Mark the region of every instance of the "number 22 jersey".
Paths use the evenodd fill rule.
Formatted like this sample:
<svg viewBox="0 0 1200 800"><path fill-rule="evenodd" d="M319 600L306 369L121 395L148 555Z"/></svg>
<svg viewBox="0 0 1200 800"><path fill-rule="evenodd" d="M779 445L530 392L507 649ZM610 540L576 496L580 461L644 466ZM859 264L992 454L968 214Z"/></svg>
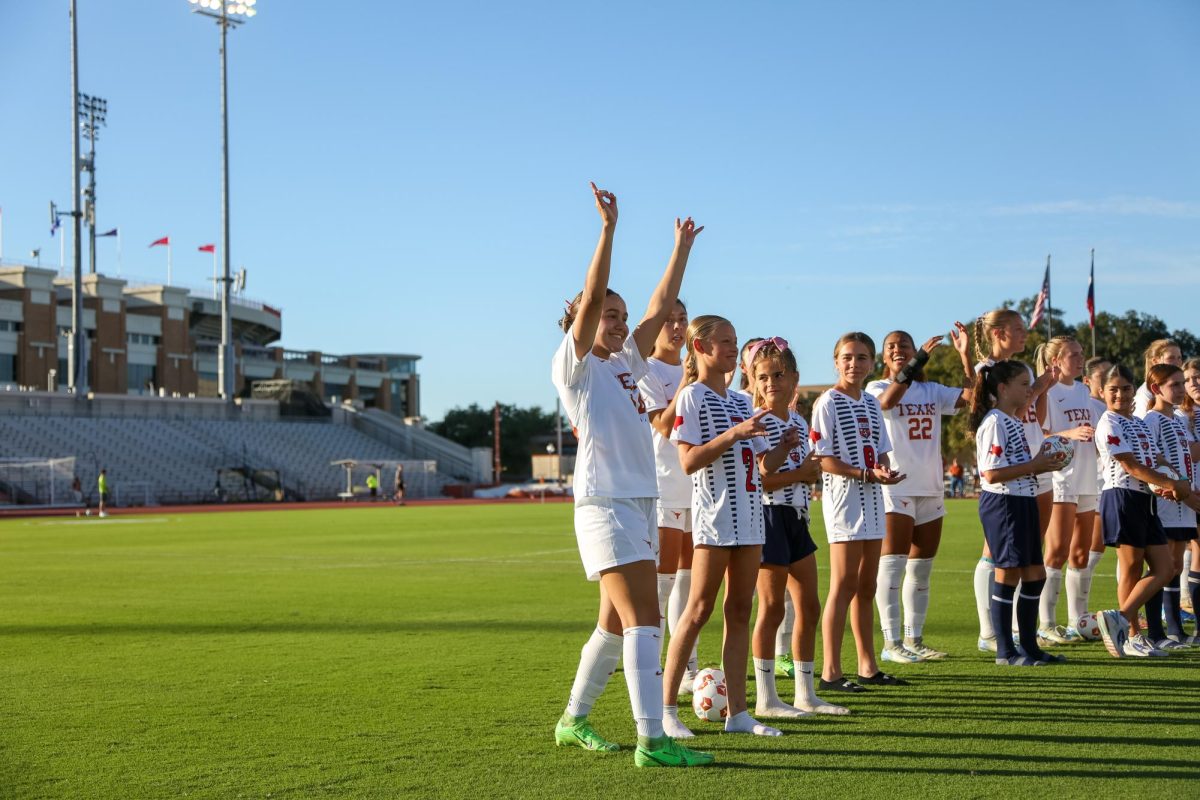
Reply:
<svg viewBox="0 0 1200 800"><path fill-rule="evenodd" d="M715 461L691 474L692 484L693 541L697 545L729 546L762 545L765 540L760 479L756 457L770 447L762 436L736 442L717 457ZM729 391L723 397L705 384L692 383L679 390L676 396L676 415L671 440L697 446L705 444L751 416L753 412L750 401L737 392Z"/></svg>
<svg viewBox="0 0 1200 800"><path fill-rule="evenodd" d="M958 401L962 394L962 388L951 388L935 382L914 381L894 407L883 412L886 429L893 448L890 464L891 468L908 475L906 480L895 486L884 486L883 493L898 497L942 497L944 493L941 445L941 416L955 415ZM867 384L866 391L878 398L894 382L888 378Z"/></svg>

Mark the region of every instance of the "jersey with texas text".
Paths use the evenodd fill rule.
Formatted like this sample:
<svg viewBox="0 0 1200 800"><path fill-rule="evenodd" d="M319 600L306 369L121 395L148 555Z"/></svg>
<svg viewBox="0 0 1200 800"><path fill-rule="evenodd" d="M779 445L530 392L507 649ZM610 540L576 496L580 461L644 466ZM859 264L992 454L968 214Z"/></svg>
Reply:
<svg viewBox="0 0 1200 800"><path fill-rule="evenodd" d="M891 468L907 475L906 481L894 486L883 486L884 493L894 497L942 497L944 493L941 441L942 416L954 414L963 389L948 387L936 382L916 381L909 385L904 394L893 408L883 410L884 422L893 448L890 463ZM870 382L865 390L878 398L894 382L888 379Z"/></svg>
<svg viewBox="0 0 1200 800"><path fill-rule="evenodd" d="M1060 433L1085 425L1094 429L1098 421L1094 414L1094 401L1086 385L1078 382L1067 385L1056 383L1047 390L1047 412L1045 429L1051 433ZM1094 441L1073 441L1074 455L1070 464L1063 469L1052 473L1055 484L1070 486L1072 495L1099 495L1098 476L1098 455Z"/></svg>

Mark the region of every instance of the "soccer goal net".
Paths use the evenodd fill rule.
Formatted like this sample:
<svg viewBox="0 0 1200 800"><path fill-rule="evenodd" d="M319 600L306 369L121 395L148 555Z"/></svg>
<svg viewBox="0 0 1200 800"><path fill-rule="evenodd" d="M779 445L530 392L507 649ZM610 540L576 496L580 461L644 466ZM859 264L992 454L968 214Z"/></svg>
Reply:
<svg viewBox="0 0 1200 800"><path fill-rule="evenodd" d="M75 457L41 459L21 458L0 459L0 506L23 505L73 505L80 502L72 488L75 478Z"/></svg>

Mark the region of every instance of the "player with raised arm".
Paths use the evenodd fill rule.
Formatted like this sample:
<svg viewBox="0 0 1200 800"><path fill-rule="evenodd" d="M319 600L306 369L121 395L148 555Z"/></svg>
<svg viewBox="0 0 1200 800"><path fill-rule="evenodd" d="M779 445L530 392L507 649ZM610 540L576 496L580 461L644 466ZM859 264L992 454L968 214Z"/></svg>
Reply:
<svg viewBox="0 0 1200 800"><path fill-rule="evenodd" d="M1133 415L1134 388L1132 371L1122 365L1114 365L1106 376L1102 391L1108 407L1096 426L1096 440L1105 475L1105 487L1101 497L1100 508L1107 545L1118 547L1119 572L1118 591L1119 608L1098 612L1097 620L1107 651L1116 658L1162 656L1167 652L1155 647L1140 630L1138 610L1171 579L1173 568L1165 532L1154 510L1152 490L1169 499L1183 501L1190 497L1190 483L1166 472L1146 424ZM1143 576L1143 566L1148 563L1150 573Z"/></svg>
<svg viewBox="0 0 1200 800"><path fill-rule="evenodd" d="M765 541L758 577L758 614L752 640L757 692L756 714L764 717L796 715L795 711L841 715L850 710L824 701L815 694L814 677L815 640L821 622L815 553L817 548L809 532L809 484L820 477L820 465L810 453L809 427L804 418L790 407L799 379L795 356L785 339L773 336L754 345L749 358L756 408L770 411L762 419L768 444L774 448L790 430L796 431L798 442L778 471L763 473ZM795 665L799 668L794 703L791 707L780 701L775 686L776 633L783 616L784 597L791 594L799 623L789 643Z"/></svg>
<svg viewBox="0 0 1200 800"><path fill-rule="evenodd" d="M1191 358L1183 364L1185 384L1185 395L1176 412L1189 434L1190 448L1194 470L1193 481L1193 489L1200 489L1200 470L1194 467L1200 460L1200 358ZM1194 615L1200 603L1200 570L1195 569L1200 563L1200 540L1193 540L1184 555L1183 576L1181 580L1181 609ZM1196 625L1196 636L1200 639L1200 624Z"/></svg>
<svg viewBox="0 0 1200 800"><path fill-rule="evenodd" d="M693 544L693 581L687 605L669 645L663 686L664 728L675 738L692 736L679 718L677 706L678 686L698 633L711 616L721 584L725 581L722 663L727 666L728 712L724 731L777 737L781 731L753 720L747 711L745 669L749 648L749 623L764 538L760 472L776 471L797 444L797 432L789 431L773 449L767 444L762 419L766 411L754 412L750 402L741 394L727 389L726 374L736 366L738 353L734 327L720 316L708 315L694 318L688 328L684 384L676 396L676 418L672 435L684 470L692 476Z"/></svg>
<svg viewBox="0 0 1200 800"><path fill-rule="evenodd" d="M978 374L982 368L1004 360L1009 360L1024 350L1028 334L1025 322L1018 312L1011 309L998 309L986 313L977 319L974 326L975 349L978 360L974 370ZM1030 367L1031 395L1029 406L1018 414L1027 443L1033 452L1040 450L1044 437L1042 426L1046 411L1045 391L1058 379L1057 368L1052 368L1036 379ZM997 646L989 609L993 579L993 562L985 541L982 556L975 569L974 586L980 629L980 635L977 646L982 651L995 652ZM1049 524L1053 504L1051 478L1047 473L1036 474L1040 532L1043 537Z"/></svg>
<svg viewBox="0 0 1200 800"><path fill-rule="evenodd" d="M675 307L660 331L652 354L647 360L647 373L639 382L652 428L659 495L657 518L659 537L658 596L665 627L673 634L690 590L692 552L691 533L691 480L681 467L676 447L669 439L675 417L675 396L682 383L683 371L681 354L688 323L687 309L682 301L676 300ZM696 652L694 648L680 687L681 693L689 693L697 670Z"/></svg>
<svg viewBox="0 0 1200 800"><path fill-rule="evenodd" d="M1134 400L1133 415L1139 418L1143 418L1153 406L1155 401L1148 385L1148 379L1150 368L1157 364L1166 364L1181 367L1184 361L1180 345L1174 340L1167 338L1152 341L1144 351L1143 361L1145 380L1137 389Z"/></svg>
<svg viewBox="0 0 1200 800"><path fill-rule="evenodd" d="M882 486L900 483L906 477L890 468L888 456L892 448L878 400L862 388L874 367L876 352L873 340L863 332L845 333L834 346L834 365L838 377L835 385L820 396L813 407L811 437L823 471L822 511L830 548L829 591L823 615L822 630L824 652L821 690L863 692L863 685L902 685L907 682L883 672L876 662L873 641L873 605L882 541L886 533ZM858 669L857 682L845 678L841 665L841 646L848 612L857 648Z"/></svg>
<svg viewBox="0 0 1200 800"><path fill-rule="evenodd" d="M1194 493L1181 503L1163 497L1156 501L1156 511L1168 541L1173 573L1171 580L1146 603L1146 615L1150 641L1159 649L1166 650L1185 648L1195 641L1184 633L1180 599L1180 579L1184 569L1183 557L1191 542L1197 539L1197 510L1200 499ZM1175 412L1186 396L1184 370L1180 367L1168 364L1156 364L1147 372L1147 383L1155 399L1155 404L1143 419L1157 450L1170 468L1191 485L1196 479L1191 453L1194 436Z"/></svg>
<svg viewBox="0 0 1200 800"><path fill-rule="evenodd" d="M1099 497L1097 481L1098 460L1094 441L1094 428L1098 419L1088 387L1076 379L1083 373L1085 363L1082 347L1072 336L1058 336L1039 346L1034 357L1040 374L1057 367L1060 379L1047 390L1047 410L1044 428L1051 434L1073 441L1074 455L1068 466L1052 473L1053 506L1045 540L1044 559L1047 576L1039 613L1039 636L1046 642L1080 642L1084 640L1077 628L1078 621L1088 610L1083 576L1088 564ZM1057 607L1063 575L1069 557L1067 580L1068 627L1057 625Z"/></svg>
<svg viewBox="0 0 1200 800"><path fill-rule="evenodd" d="M599 624L584 647L567 706L555 729L556 744L598 751L616 751L619 746L596 733L587 716L622 659L638 735L634 759L637 766L691 766L712 763L712 755L686 749L664 734L662 725L659 610L656 578L657 536L655 504L657 493L653 445L643 400L635 382L646 373L645 357L651 353L660 328L674 307L694 238L699 232L690 219L676 222L674 250L639 326L629 333L625 301L609 287L612 246L618 214L616 196L591 185L602 222L601 234L585 279L584 290L569 304L559 325L566 334L552 361L552 379L579 440L575 476L575 531L586 576L600 585Z"/></svg>
<svg viewBox="0 0 1200 800"><path fill-rule="evenodd" d="M1032 384L1027 364L1006 360L982 366L971 409L970 426L975 432L977 461L982 481L978 513L995 568L989 612L996 639L996 664L1007 666L1041 666L1066 660L1063 656L1049 655L1040 649L1037 631L1039 599L1045 582L1041 548L1039 513L1036 501L1037 475L1060 468L1065 460L1065 453L1032 453L1018 415L1028 410ZM1012 620L1016 616L1020 649L1012 637Z"/></svg>
<svg viewBox="0 0 1200 800"><path fill-rule="evenodd" d="M898 663L945 659L946 654L924 644L923 631L929 603L930 573L940 542L945 511L941 445L942 416L954 414L970 400L970 389L946 386L926 379L923 369L934 349L943 343L945 336L932 337L918 350L910 334L894 330L884 338L883 360L887 378L869 383L865 390L878 398L892 448L892 466L909 477L902 484L882 487L887 526L878 571L876 595L884 641L881 659ZM972 385L974 377L968 354L969 336L965 326L957 321L950 335L962 362L966 387ZM901 584L904 597L904 624L901 630Z"/></svg>

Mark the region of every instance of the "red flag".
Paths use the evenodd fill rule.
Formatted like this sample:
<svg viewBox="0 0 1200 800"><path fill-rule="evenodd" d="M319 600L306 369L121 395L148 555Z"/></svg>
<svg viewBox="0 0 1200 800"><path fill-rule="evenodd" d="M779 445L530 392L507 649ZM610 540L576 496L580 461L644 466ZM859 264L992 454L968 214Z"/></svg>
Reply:
<svg viewBox="0 0 1200 800"><path fill-rule="evenodd" d="M170 246L169 236L167 237L163 237L151 243L149 246L150 247L162 245Z"/></svg>
<svg viewBox="0 0 1200 800"><path fill-rule="evenodd" d="M215 244L208 244L199 247L197 251L202 252L215 253Z"/></svg>

